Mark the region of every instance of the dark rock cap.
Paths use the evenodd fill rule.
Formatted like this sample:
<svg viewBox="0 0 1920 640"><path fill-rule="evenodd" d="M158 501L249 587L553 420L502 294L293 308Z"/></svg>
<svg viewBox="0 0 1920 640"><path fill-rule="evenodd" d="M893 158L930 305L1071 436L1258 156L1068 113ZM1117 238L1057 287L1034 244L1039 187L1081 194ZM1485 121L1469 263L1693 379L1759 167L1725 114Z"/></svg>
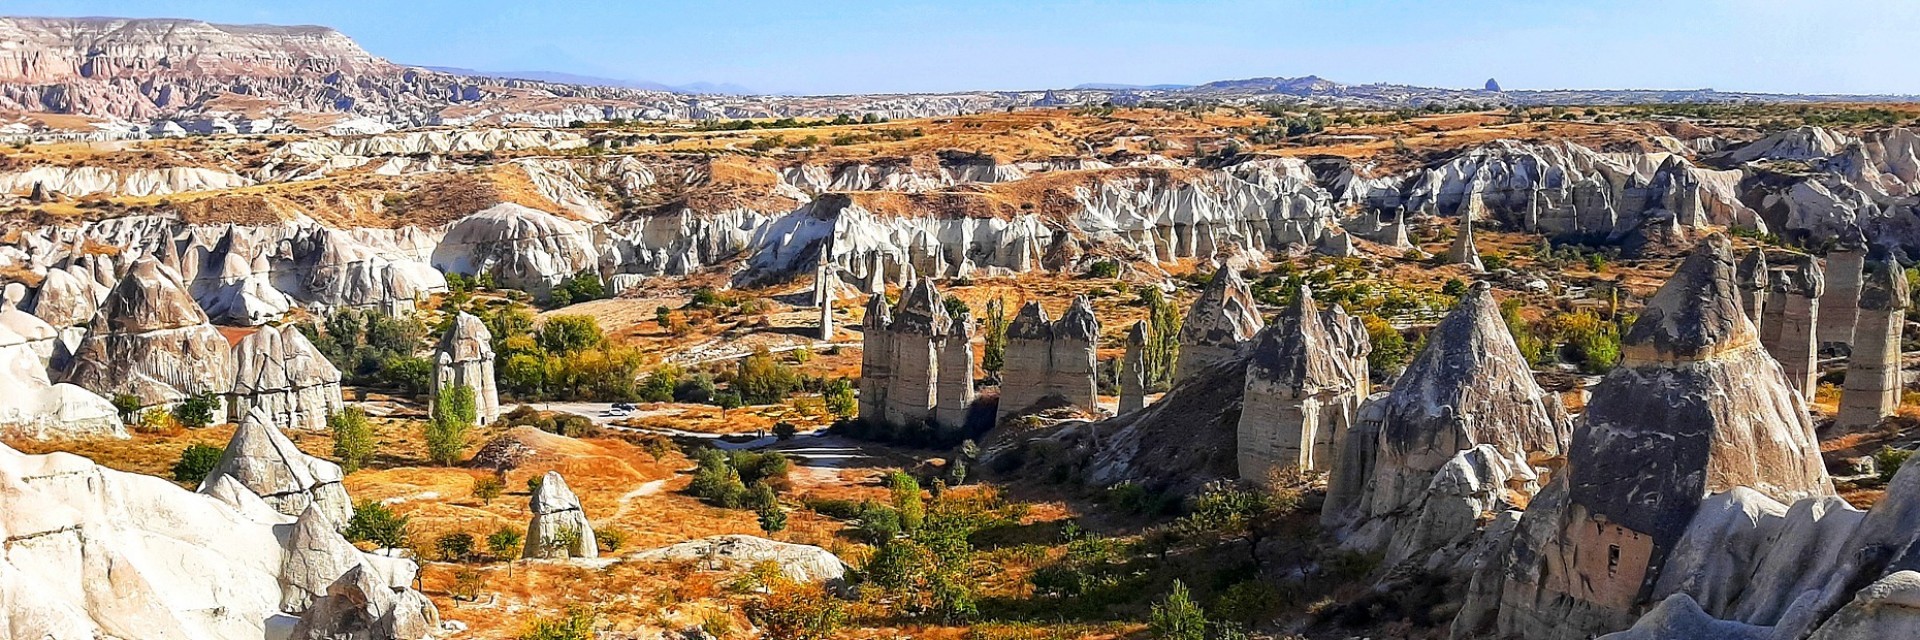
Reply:
<svg viewBox="0 0 1920 640"><path fill-rule="evenodd" d="M1052 335L1052 325L1043 308L1036 302L1025 303L1008 326L1007 335L1009 339L1046 340L1050 339Z"/></svg>
<svg viewBox="0 0 1920 640"><path fill-rule="evenodd" d="M1055 337L1091 342L1098 338L1100 331L1100 325L1091 306L1090 300L1086 296L1082 295L1076 297L1060 319L1055 323L1054 332Z"/></svg>
<svg viewBox="0 0 1920 640"><path fill-rule="evenodd" d="M1628 365L1707 359L1726 349L1756 341L1755 331L1742 310L1735 281L1735 266L1729 241L1724 235L1714 234L1702 241L1654 296L1622 340Z"/></svg>

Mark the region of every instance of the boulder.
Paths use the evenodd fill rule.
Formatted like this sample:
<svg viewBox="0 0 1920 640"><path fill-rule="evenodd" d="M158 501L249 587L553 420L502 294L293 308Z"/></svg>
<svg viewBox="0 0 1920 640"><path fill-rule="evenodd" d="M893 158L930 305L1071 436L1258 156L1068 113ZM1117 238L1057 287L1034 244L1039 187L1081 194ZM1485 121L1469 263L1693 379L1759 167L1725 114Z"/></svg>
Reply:
<svg viewBox="0 0 1920 640"><path fill-rule="evenodd" d="M572 493L559 472L549 471L543 477L539 488L530 498L529 509L533 515L527 530L523 554L524 558L593 558L598 556L597 540L576 496Z"/></svg>
<svg viewBox="0 0 1920 640"><path fill-rule="evenodd" d="M786 578L801 583L822 583L834 586L843 585L849 566L833 554L817 546L785 543L747 535L722 535L693 540L633 554L628 558L639 561L672 562L701 562L704 569L747 570L767 561L777 564Z"/></svg>
<svg viewBox="0 0 1920 640"><path fill-rule="evenodd" d="M351 518L353 507L341 483L342 473L338 465L303 453L280 431L272 426L272 419L263 411L256 408L248 413L230 440L220 460L199 487L200 492L209 494L222 477L228 477L263 499L281 513L295 517L306 511L310 505L317 506L336 529L343 529Z"/></svg>
<svg viewBox="0 0 1920 640"><path fill-rule="evenodd" d="M1238 462L1241 478L1261 482L1284 469L1329 471L1335 468L1359 404L1370 392L1366 356L1372 349L1363 325L1338 306L1323 312L1318 308L1308 287L1303 286L1292 304L1256 336L1250 354L1238 428Z"/></svg>
<svg viewBox="0 0 1920 640"><path fill-rule="evenodd" d="M37 342L13 331L0 312L0 436L40 440L106 437L127 438L117 411L110 401L78 386L51 383Z"/></svg>
<svg viewBox="0 0 1920 640"><path fill-rule="evenodd" d="M305 611L318 599L326 595L330 586L346 573L362 564L362 553L337 532L345 523L336 524L319 505L310 503L299 515L287 534L286 545L280 576L282 588L281 607L283 611Z"/></svg>
<svg viewBox="0 0 1920 640"><path fill-rule="evenodd" d="M1872 640L1920 637L1920 572L1905 570L1890 574L1859 591L1852 601L1836 613L1814 632L1809 640Z"/></svg>
<svg viewBox="0 0 1920 640"><path fill-rule="evenodd" d="M440 623L438 611L424 595L418 592L389 585L368 565L359 565L349 570L327 587L326 594L315 601L312 607L302 614L288 636L289 640L409 640L431 637L438 630Z"/></svg>
<svg viewBox="0 0 1920 640"><path fill-rule="evenodd" d="M1599 640L1774 640L1773 629L1714 619L1705 613L1693 599L1684 594L1675 594L1663 600L1627 630L1600 636Z"/></svg>

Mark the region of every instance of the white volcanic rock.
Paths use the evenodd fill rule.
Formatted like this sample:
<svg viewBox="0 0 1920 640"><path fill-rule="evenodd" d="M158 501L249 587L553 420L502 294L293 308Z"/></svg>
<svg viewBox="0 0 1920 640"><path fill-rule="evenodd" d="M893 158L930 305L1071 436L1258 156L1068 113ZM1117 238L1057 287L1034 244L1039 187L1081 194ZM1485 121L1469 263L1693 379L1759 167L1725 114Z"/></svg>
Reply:
<svg viewBox="0 0 1920 640"><path fill-rule="evenodd" d="M239 341L232 349L236 373L232 391L233 409L246 414L257 408L269 416L275 428L317 430L326 428L326 416L342 408L341 373L312 344L296 326L291 324L280 327L264 327Z"/></svg>
<svg viewBox="0 0 1920 640"><path fill-rule="evenodd" d="M1250 287L1238 273L1231 269L1221 269L1215 273L1214 278L1190 306L1182 321L1178 337L1180 349L1175 371L1175 379L1184 379L1212 364L1233 356L1260 331L1262 324L1257 305Z"/></svg>
<svg viewBox="0 0 1920 640"><path fill-rule="evenodd" d="M0 194L26 195L39 188L44 194L78 198L91 195L145 197L164 196L188 192L232 189L253 185L253 181L224 169L200 167L177 167L161 169L114 169L99 167L63 167L41 166L20 172L0 173Z"/></svg>
<svg viewBox="0 0 1920 640"><path fill-rule="evenodd" d="M260 497L282 514L298 516L310 506L317 506L335 528L344 529L352 514L352 505L341 482L342 474L339 465L302 453L286 435L272 426L271 418L257 408L248 413L229 442L219 462L200 485L199 492L210 493L222 477L228 477Z"/></svg>
<svg viewBox="0 0 1920 640"><path fill-rule="evenodd" d="M281 319L295 304L290 298L272 286L270 263L266 256L253 247L255 243L240 227L229 227L226 234L212 247L192 246L182 261L192 272L182 274L189 283L189 290L214 322L228 325L257 326Z"/></svg>
<svg viewBox="0 0 1920 640"><path fill-rule="evenodd" d="M530 558L593 558L598 556L597 540L576 496L567 486L558 472L550 471L543 476L539 489L530 498L529 509L533 515L527 529L523 557ZM560 538L562 532L573 532L572 546L565 546Z"/></svg>
<svg viewBox="0 0 1920 640"><path fill-rule="evenodd" d="M468 275L491 274L501 286L524 290L544 298L552 286L582 271L597 269L600 259L587 226L513 203L502 203L463 218L451 224L433 254L433 265L444 272Z"/></svg>
<svg viewBox="0 0 1920 640"><path fill-rule="evenodd" d="M1809 640L1871 640L1920 637L1920 572L1907 570L1893 573L1860 590L1853 600L1836 613L1814 633Z"/></svg>
<svg viewBox="0 0 1920 640"><path fill-rule="evenodd" d="M429 264L426 258L433 241L414 228L407 227L391 232L367 229L347 230L314 227L302 230L289 240L291 254L274 267L275 287L312 306L324 309L343 307L375 308L391 315L399 315L413 310L417 300L433 293L446 291L445 276Z"/></svg>
<svg viewBox="0 0 1920 640"><path fill-rule="evenodd" d="M1828 157L1836 154L1857 140L1846 134L1812 126L1802 126L1794 129L1778 132L1737 148L1728 154L1729 159L1738 162L1748 162L1756 160L1808 160Z"/></svg>
<svg viewBox="0 0 1920 640"><path fill-rule="evenodd" d="M1663 600L1627 630L1600 636L1598 640L1775 640L1773 629L1714 619L1704 612L1699 604L1685 594L1675 594Z"/></svg>
<svg viewBox="0 0 1920 640"><path fill-rule="evenodd" d="M415 639L432 637L439 629L439 613L426 596L416 591L395 586L368 562L348 570L328 587L324 596L320 598L304 613L288 635L289 640L362 640Z"/></svg>
<svg viewBox="0 0 1920 640"><path fill-rule="evenodd" d="M785 543L747 535L723 535L692 540L664 547L638 552L628 556L631 560L675 563L694 562L720 565L732 570L750 569L764 562L772 562L779 566L785 578L796 582L838 584L843 582L849 569L848 565L830 552L817 546Z"/></svg>
<svg viewBox="0 0 1920 640"><path fill-rule="evenodd" d="M476 410L476 424L490 423L498 417L499 405L495 367L495 353L491 344L492 337L485 324L472 314L461 312L455 318L447 333L443 335L436 352L432 392L437 396L443 386L462 386L471 389Z"/></svg>
<svg viewBox="0 0 1920 640"><path fill-rule="evenodd" d="M177 273L149 257L137 261L107 297L77 349L66 381L106 396L125 393L138 397L144 405L168 404L201 393L225 393L234 379L227 341L183 288Z"/></svg>
<svg viewBox="0 0 1920 640"><path fill-rule="evenodd" d="M40 346L49 342L51 338L31 339L16 332L5 319L7 315L0 312L0 435L34 439L50 439L108 437L126 438L118 413L108 400L77 386L50 382ZM41 322L38 326L50 336L52 329ZM8 307L7 312L38 320Z"/></svg>
<svg viewBox="0 0 1920 640"><path fill-rule="evenodd" d="M231 481L217 482L216 498L194 494L160 478L114 471L69 454L25 455L0 444L0 539L7 540L7 553L0 557L0 635L11 638L190 638L214 640L253 640L285 637L294 627L351 628L358 606L324 596L309 609L299 602L309 600L308 584L337 585L348 575L382 605L370 608L401 621L390 633L370 635L310 634L301 638L425 638L438 616L424 596L399 586L413 574L409 564L362 555L332 530L328 517L315 508L298 519L250 515L230 502L250 504L255 512L267 509L260 499Z"/></svg>

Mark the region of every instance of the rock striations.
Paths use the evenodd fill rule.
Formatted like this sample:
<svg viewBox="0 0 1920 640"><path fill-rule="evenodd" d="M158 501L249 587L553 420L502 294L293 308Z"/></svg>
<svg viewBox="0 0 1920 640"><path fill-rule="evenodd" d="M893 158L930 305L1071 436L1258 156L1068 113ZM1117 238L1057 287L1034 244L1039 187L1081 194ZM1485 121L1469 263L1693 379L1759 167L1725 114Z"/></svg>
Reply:
<svg viewBox="0 0 1920 640"><path fill-rule="evenodd" d="M302 453L286 435L273 426L272 418L263 410L256 408L247 414L228 443L222 457L200 486L200 493L212 493L224 478L230 478L281 513L290 516L299 516L311 506L317 507L336 529L344 529L351 517L353 507L341 482L343 475L339 465Z"/></svg>
<svg viewBox="0 0 1920 640"><path fill-rule="evenodd" d="M1288 469L1299 471L1329 471L1336 468L1360 403L1370 391L1366 356L1372 349L1363 325L1338 306L1323 312L1316 306L1309 288L1303 285L1293 303L1255 338L1249 359L1237 436L1237 453L1240 478L1260 482Z"/></svg>
<svg viewBox="0 0 1920 640"><path fill-rule="evenodd" d="M245 415L256 409L264 411L275 428L317 430L326 428L327 415L342 409L341 374L314 346L295 325L286 325L281 327L263 327L239 341L232 352L236 375L232 389L230 406L235 414Z"/></svg>
<svg viewBox="0 0 1920 640"><path fill-rule="evenodd" d="M1324 525L1345 533L1347 546L1386 553L1391 563L1464 541L1477 530L1484 513L1522 507L1539 487L1534 468L1556 469L1567 454L1571 423L1558 398L1541 389L1500 314L1499 305L1486 283L1476 283L1461 301L1428 335L1425 348L1413 359L1389 394L1370 401L1349 436L1345 453L1329 479L1328 500L1321 513Z"/></svg>
<svg viewBox="0 0 1920 640"><path fill-rule="evenodd" d="M1026 303L1008 326L1005 365L1001 373L1000 396L996 423L1052 401L1073 406L1089 412L1097 411L1096 362L1095 342L1100 334L1100 325L1086 296L1076 297L1058 321L1050 321L1038 303Z"/></svg>
<svg viewBox="0 0 1920 640"><path fill-rule="evenodd" d="M537 489L530 498L529 509L533 516L528 526L523 557L530 558L592 558L598 556L597 541L578 499L558 472L550 471L543 476Z"/></svg>
<svg viewBox="0 0 1920 640"><path fill-rule="evenodd" d="M1238 353L1242 344L1252 340L1263 324L1251 288L1234 269L1222 268L1216 272L1212 280L1191 305L1180 326L1178 362L1175 367L1175 378L1181 379Z"/></svg>
<svg viewBox="0 0 1920 640"><path fill-rule="evenodd" d="M1727 239L1715 234L1700 244L1650 302L1623 339L1623 361L1595 387L1583 422L1575 431L1566 467L1530 506L1520 524L1503 575L1476 575L1475 598L1499 591L1497 623L1500 634L1543 640L1574 639L1628 627L1651 603L1649 594L1706 496L1744 485L1774 500L1789 501L1832 494L1802 398L1787 385L1777 363L1765 355L1739 301L1735 262ZM1488 604L1469 598L1468 613ZM1466 621L1484 621L1486 617L1461 614Z"/></svg>
<svg viewBox="0 0 1920 640"><path fill-rule="evenodd" d="M231 387L234 376L227 342L181 285L179 274L149 257L136 261L103 302L74 355L74 363L64 380L105 396L130 393L146 405L168 405L198 394L225 394Z"/></svg>

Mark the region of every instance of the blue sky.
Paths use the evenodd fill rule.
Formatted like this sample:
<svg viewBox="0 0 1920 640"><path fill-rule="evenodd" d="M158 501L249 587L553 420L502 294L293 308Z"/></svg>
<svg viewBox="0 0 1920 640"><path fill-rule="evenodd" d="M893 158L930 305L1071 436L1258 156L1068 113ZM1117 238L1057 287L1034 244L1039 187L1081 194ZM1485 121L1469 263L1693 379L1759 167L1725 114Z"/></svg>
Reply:
<svg viewBox="0 0 1920 640"><path fill-rule="evenodd" d="M1702 88L1776 92L1919 93L1920 3L1913 0L1621 0L1613 2L1554 0L1067 1L1061 0L680 1L629 0L586 3L516 0L0 0L0 15L179 17L221 22L328 25L346 32L375 54L400 62L502 71L541 70L671 83L728 82L767 92L814 93L1053 88L1091 82L1188 84L1243 77L1317 75L1340 81L1476 87L1491 76L1508 88Z"/></svg>

